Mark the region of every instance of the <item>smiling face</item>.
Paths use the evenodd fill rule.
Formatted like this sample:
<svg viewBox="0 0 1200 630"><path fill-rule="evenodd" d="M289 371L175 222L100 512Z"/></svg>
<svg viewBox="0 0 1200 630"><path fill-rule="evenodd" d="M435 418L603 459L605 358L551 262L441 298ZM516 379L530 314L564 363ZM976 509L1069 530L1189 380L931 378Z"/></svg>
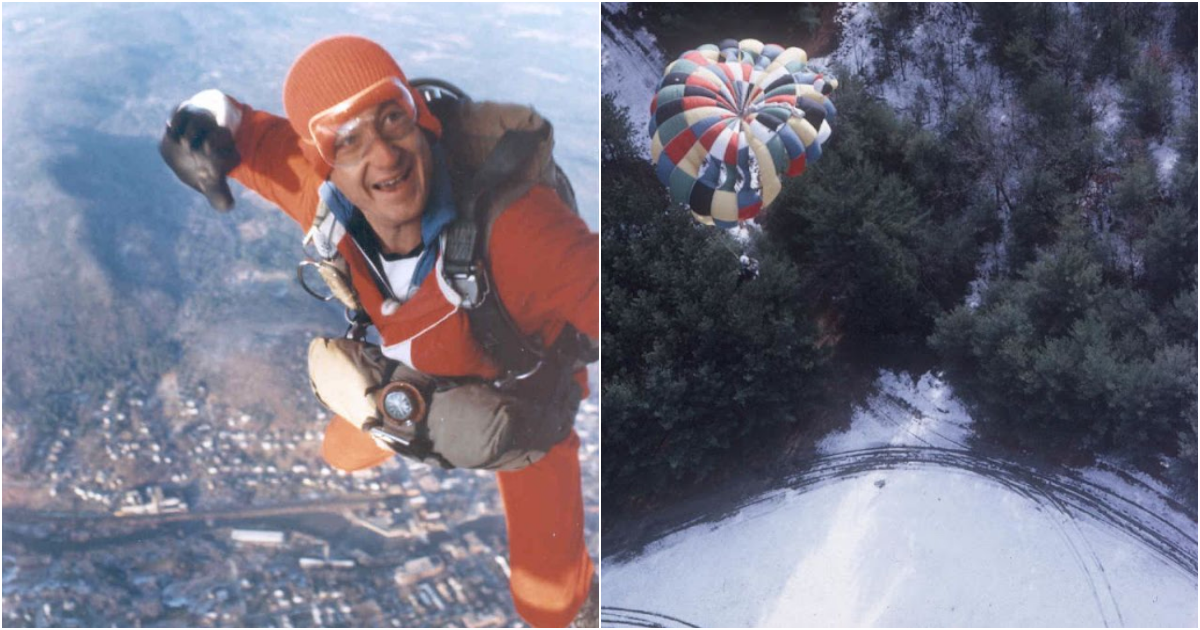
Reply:
<svg viewBox="0 0 1200 630"><path fill-rule="evenodd" d="M420 221L432 182L433 164L431 149L423 133L414 125L404 134L388 133L386 127L397 105L392 102L386 102L364 112L357 120L365 121L355 133L360 135L349 140L364 143L361 160L350 166L334 166L329 179L361 211L387 249L406 249L405 245L389 247L393 243L410 241L414 233L420 244ZM399 241L393 240L399 236L405 236Z"/></svg>

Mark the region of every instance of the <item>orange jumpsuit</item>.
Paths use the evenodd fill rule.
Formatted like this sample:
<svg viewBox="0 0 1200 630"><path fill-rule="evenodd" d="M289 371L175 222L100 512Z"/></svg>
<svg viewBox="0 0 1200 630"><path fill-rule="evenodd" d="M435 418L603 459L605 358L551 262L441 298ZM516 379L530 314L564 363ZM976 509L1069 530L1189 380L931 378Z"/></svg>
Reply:
<svg viewBox="0 0 1200 630"><path fill-rule="evenodd" d="M537 334L548 347L567 323L595 339L599 337L599 246L597 237L548 187L536 186L506 209L494 223L489 247L495 287L520 330L527 335ZM505 508L510 554L510 587L517 612L534 627L561 627L569 624L587 596L594 569L584 541L578 436L574 432L538 462L522 470L498 472L498 483ZM383 297L367 274L362 257L347 256L360 300L387 345L403 344L414 368L439 376L495 376L498 371L471 336L467 315L447 303L431 273L415 294L389 317L381 313ZM326 172L305 157L300 140L286 120L242 105L242 121L235 140L243 161L230 175L283 209L307 231L311 226ZM350 471L378 466L395 454L382 448L348 421L335 417L326 428L321 454L331 466ZM586 390L586 374L577 375Z"/></svg>

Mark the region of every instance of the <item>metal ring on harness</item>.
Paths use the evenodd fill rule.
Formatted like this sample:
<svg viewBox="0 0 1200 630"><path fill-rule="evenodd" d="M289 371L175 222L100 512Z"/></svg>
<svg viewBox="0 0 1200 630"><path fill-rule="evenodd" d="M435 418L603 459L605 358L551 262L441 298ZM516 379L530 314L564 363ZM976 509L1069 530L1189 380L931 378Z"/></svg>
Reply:
<svg viewBox="0 0 1200 630"><path fill-rule="evenodd" d="M311 259L307 259L300 262L297 267L297 279L304 290L313 297L323 302L328 302L336 298L331 290L329 294L324 296L313 290L307 283L303 274L303 269L307 266L312 266L320 272L320 263Z"/></svg>

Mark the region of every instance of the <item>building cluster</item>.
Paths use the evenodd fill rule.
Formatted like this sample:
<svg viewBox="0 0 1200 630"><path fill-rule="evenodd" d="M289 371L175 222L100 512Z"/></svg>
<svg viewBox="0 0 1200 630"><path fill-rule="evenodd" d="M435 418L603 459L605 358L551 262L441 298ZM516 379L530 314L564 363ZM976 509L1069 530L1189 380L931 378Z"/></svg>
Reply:
<svg viewBox="0 0 1200 630"><path fill-rule="evenodd" d="M198 387L190 396L182 396L164 419L164 404L137 392L111 391L90 422L60 431L43 444L39 471L46 483L45 509L89 514L86 525L64 520L13 541L5 527L3 623L9 626L50 626L165 625L191 627L242 626L430 626L495 627L520 625L509 596L503 511L491 472L446 471L398 458L376 469L349 474L329 468L319 457L319 430L296 430L246 412L224 408ZM590 541L596 540L598 491L598 415L594 399L584 404L577 428L584 442L581 454ZM287 511L265 516L250 511L283 506Z"/></svg>
<svg viewBox="0 0 1200 630"><path fill-rule="evenodd" d="M245 626L250 627L510 626L519 623L508 599L506 578L493 559L502 553L503 535L453 537L437 544L408 541L397 545L363 548L330 542L318 537L281 530L218 528L195 538L166 541L159 539L121 545L101 546L51 557L46 555L5 555L3 625L44 627L121 625L128 627L146 625L185 627Z"/></svg>
<svg viewBox="0 0 1200 630"><path fill-rule="evenodd" d="M126 491L114 512L115 516L151 515L180 513L188 511L188 504L182 496L172 496L162 486L152 485ZM176 494L179 489L175 489Z"/></svg>

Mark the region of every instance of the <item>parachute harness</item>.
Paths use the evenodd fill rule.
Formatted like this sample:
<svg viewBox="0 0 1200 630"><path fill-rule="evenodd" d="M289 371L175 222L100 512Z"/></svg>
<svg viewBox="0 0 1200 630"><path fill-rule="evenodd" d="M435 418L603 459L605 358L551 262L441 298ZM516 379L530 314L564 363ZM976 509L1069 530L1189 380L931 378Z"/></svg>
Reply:
<svg viewBox="0 0 1200 630"><path fill-rule="evenodd" d="M503 371L502 376L490 384L496 390L514 395L557 400L565 395L577 397L571 390L575 370L598 359L595 346L568 323L554 344L545 348L522 334L492 287L487 244L492 224L508 203L536 184L550 185L566 205L577 212L573 190L564 173L542 148L551 144L552 127L529 109L530 121L541 123L530 129L507 129L472 176L453 188L458 197L450 201L459 209L457 219L446 224L441 240L441 275L460 297L458 307L466 311L475 340ZM347 338L361 342L371 322L351 283L349 266L338 250L338 243L348 235L356 245L343 204L326 202L324 186L313 225L305 238L306 259L296 270L304 290L323 302L337 298L346 308ZM420 420L428 397L480 380L436 378L432 389L427 392L395 384L380 390L377 405L385 417L362 428L400 453L423 459L433 457L444 467L453 467L433 449L427 424ZM459 102L470 103L466 96L445 82L417 79L411 82L429 101L430 108L443 120L455 119ZM305 269L316 269L329 288L330 295L323 295L309 286L304 277ZM372 276L382 293L390 295L390 288L371 263ZM444 140L455 136L457 124L444 125ZM426 249L432 268L439 247Z"/></svg>

